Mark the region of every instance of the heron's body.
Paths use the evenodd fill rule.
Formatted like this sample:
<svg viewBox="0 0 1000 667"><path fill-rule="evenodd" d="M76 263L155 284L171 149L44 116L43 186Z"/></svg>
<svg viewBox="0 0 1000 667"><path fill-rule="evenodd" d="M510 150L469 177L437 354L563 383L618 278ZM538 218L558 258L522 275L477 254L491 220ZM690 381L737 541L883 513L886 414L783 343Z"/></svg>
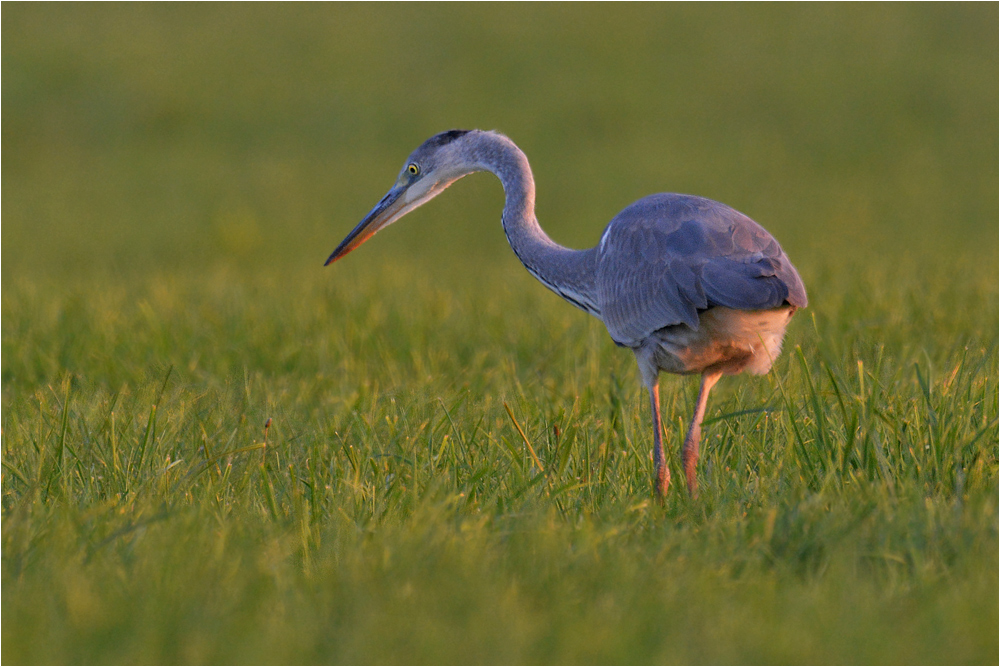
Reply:
<svg viewBox="0 0 1000 667"><path fill-rule="evenodd" d="M412 154L393 188L332 254L327 263L342 257L379 230L435 196L460 177L476 171L490 171L499 177L507 194L501 222L513 251L532 275L569 302L601 319L616 344L633 349L651 398L658 493L665 494L669 481L659 420L658 373L701 374L702 382L696 409L684 444L683 457L689 491L696 491L695 471L701 423L710 389L722 374L766 373L780 352L786 325L797 308L807 306L806 288L774 237L752 220L719 202L689 195L661 194L646 197L627 207L608 224L596 248L572 251L552 241L539 226L534 214L535 186L526 156L507 138L494 132L452 131L433 136Z"/></svg>

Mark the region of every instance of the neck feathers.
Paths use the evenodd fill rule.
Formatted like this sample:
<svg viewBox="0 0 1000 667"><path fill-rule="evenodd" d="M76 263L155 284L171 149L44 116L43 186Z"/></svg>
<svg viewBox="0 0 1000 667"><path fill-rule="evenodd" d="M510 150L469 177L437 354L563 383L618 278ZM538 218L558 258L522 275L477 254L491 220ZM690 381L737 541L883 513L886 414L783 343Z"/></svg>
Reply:
<svg viewBox="0 0 1000 667"><path fill-rule="evenodd" d="M498 133L480 132L470 157L480 169L494 173L500 179L505 191L505 204L502 217L502 224L509 243L515 254L529 272L547 287L574 305L597 316L601 316L596 299L596 249L580 251L566 248L553 241L542 229L535 218L535 184L527 157L510 139Z"/></svg>

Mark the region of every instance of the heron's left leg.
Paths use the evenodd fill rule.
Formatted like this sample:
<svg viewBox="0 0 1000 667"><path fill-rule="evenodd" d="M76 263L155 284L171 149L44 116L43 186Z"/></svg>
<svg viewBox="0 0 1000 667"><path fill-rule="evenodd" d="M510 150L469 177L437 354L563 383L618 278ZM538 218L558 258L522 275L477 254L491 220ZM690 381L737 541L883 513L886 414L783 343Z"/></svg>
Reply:
<svg viewBox="0 0 1000 667"><path fill-rule="evenodd" d="M688 491L691 497L697 497L696 467L699 454L699 442L701 434L701 425L706 409L709 392L722 374L722 370L708 370L703 373L695 411L682 449L682 459L687 480Z"/></svg>

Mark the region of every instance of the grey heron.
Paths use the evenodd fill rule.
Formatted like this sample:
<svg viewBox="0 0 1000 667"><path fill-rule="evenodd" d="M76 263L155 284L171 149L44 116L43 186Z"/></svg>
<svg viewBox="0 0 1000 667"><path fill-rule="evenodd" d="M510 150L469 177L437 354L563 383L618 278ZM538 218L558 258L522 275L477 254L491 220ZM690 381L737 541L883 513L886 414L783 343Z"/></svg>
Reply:
<svg viewBox="0 0 1000 667"><path fill-rule="evenodd" d="M501 225L516 256L536 279L572 304L602 320L615 344L632 350L649 393L652 412L656 494L663 498L671 478L664 453L659 395L659 372L702 375L696 406L681 450L689 494L697 494L696 468L701 430L709 392L723 374L767 373L780 352L786 327L795 310L807 306L806 290L797 272L776 240L756 222L728 206L706 198L679 194L655 194L636 201L610 220L596 248L572 250L552 241L535 218L535 183L526 155L507 137L494 131L452 130L430 137L409 156L391 189L338 246L326 261L327 265L345 256L379 231L436 196L463 176L483 170L497 175L506 193Z"/></svg>

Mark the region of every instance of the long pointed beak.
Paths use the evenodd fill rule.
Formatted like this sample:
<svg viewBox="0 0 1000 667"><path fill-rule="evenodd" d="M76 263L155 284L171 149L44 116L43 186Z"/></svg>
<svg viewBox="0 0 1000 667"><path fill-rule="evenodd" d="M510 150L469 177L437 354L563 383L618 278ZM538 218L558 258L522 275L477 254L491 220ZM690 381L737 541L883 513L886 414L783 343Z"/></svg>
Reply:
<svg viewBox="0 0 1000 667"><path fill-rule="evenodd" d="M325 262L324 266L328 265L344 256L362 244L381 229L390 224L404 212L404 200L401 196L406 188L399 186L394 186L383 198L347 236Z"/></svg>

